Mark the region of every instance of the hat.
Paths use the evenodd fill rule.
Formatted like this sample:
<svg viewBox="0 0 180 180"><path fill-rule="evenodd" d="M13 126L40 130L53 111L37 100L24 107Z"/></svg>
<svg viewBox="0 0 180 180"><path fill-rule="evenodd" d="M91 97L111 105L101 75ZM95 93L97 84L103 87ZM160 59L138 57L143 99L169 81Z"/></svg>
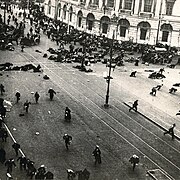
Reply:
<svg viewBox="0 0 180 180"><path fill-rule="evenodd" d="M99 148L99 145L96 145L96 148Z"/></svg>
<svg viewBox="0 0 180 180"><path fill-rule="evenodd" d="M138 158L138 156L134 154L132 157L134 158Z"/></svg>
<svg viewBox="0 0 180 180"><path fill-rule="evenodd" d="M45 167L45 165L41 165L40 167Z"/></svg>

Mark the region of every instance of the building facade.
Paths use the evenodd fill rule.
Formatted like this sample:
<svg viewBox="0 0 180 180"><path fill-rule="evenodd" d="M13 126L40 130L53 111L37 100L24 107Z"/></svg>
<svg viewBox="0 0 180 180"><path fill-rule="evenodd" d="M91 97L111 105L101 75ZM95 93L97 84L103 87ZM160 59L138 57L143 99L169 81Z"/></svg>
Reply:
<svg viewBox="0 0 180 180"><path fill-rule="evenodd" d="M126 41L130 40L137 43L155 44L158 42L160 43L178 47L180 46L180 13L179 9L180 5L180 0L45 0L45 15L51 18L59 20L68 24L79 30L86 31L87 33L100 34L104 35L109 38L112 38L113 31L115 35L115 39L119 40Z"/></svg>

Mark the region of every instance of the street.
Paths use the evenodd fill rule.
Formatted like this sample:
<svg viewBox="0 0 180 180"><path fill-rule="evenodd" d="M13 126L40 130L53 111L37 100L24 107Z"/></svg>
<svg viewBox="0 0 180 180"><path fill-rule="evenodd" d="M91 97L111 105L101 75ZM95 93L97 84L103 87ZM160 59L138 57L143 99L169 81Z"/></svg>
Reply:
<svg viewBox="0 0 180 180"><path fill-rule="evenodd" d="M151 88L159 83L154 80L148 78L142 69L146 68L144 64L137 67L138 71L136 78L130 78L129 74L135 67L131 64L125 64L125 67L118 67L112 74L113 78L110 85L110 91L109 108L104 108L105 98L107 85L106 81L103 77L103 72L108 70L105 65L99 62L90 67L93 69L93 73L85 73L73 68L71 63L61 63L52 61L42 57L49 47L58 48L54 43L41 33L41 43L37 46L26 47L22 53L20 46L15 46L15 51L0 51L0 63L10 62L14 65L23 65L31 63L36 65L40 64L44 73L35 73L31 71L2 71L1 82L5 87L6 93L0 97L9 100L13 103L13 107L5 119L7 125L13 136L20 145L22 150L27 157L35 162L35 167L40 167L43 163L48 171L54 172L55 179L62 180L67 178L66 169L81 170L87 168L90 173L90 179L95 180L127 180L152 179L147 174L147 170L159 169L166 174L172 179L180 179L180 144L176 138L173 142L170 136L163 136L163 130L138 113L130 112L128 107L124 103L132 103L134 100L139 99L139 111L143 112L146 106L152 106L152 113L150 107L148 114L156 113L158 114L154 114L158 120L159 116L168 117L172 113L172 119L175 120L178 128L175 132L179 133L180 121L175 115L178 110L176 103L179 96L179 91L176 96L169 95L167 86L163 87L163 91L157 92L157 97L153 97L149 95ZM99 145L102 153L102 164L94 166L94 159L92 153L96 145ZM11 147L13 143L9 135L8 142L0 144L6 149L7 158L16 158L14 152ZM19 170L18 162L16 162L17 166L13 171L12 175L14 179L23 180L28 179L25 172ZM133 171L129 158L134 154L138 155L140 159L139 165ZM63 138L64 133L70 134L73 139L68 151L66 150ZM70 123L64 121L64 115L65 107L70 107L72 114L72 118ZM20 117L19 114L24 113L23 104L27 99L31 102L29 113L25 113L25 116ZM54 100L50 101L48 93L48 88L53 88L56 92ZM1 172L0 177L2 180L6 179L6 167L0 163ZM35 103L34 97L32 92L38 91L40 95L40 99L38 104ZM16 104L15 95L17 89L21 94L20 102ZM162 102L162 106L170 106L169 111L162 112L163 107L158 108ZM50 80L43 80L45 74L49 76ZM172 123L165 121L165 129ZM159 69L160 65L152 68ZM165 82L170 83L168 78ZM35 52L38 49L41 53ZM39 131L39 135L35 134ZM172 101L172 108L170 105Z"/></svg>

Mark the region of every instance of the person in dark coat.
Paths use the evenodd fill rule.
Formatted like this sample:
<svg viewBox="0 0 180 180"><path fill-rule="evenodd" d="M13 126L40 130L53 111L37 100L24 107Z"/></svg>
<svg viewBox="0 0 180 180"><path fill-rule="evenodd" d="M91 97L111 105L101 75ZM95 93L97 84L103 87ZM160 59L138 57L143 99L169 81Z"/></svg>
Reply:
<svg viewBox="0 0 180 180"><path fill-rule="evenodd" d="M16 97L16 103L18 103L20 99L21 94L20 93L18 90L15 95Z"/></svg>
<svg viewBox="0 0 180 180"><path fill-rule="evenodd" d="M130 77L136 77L136 75L137 71L133 71L132 73L131 71Z"/></svg>
<svg viewBox="0 0 180 180"><path fill-rule="evenodd" d="M0 130L2 127L3 123L5 123L5 122L0 116Z"/></svg>
<svg viewBox="0 0 180 180"><path fill-rule="evenodd" d="M133 104L131 108L130 106L129 113L132 109L136 110L134 111L137 112L138 100L136 100L136 102L135 100Z"/></svg>
<svg viewBox="0 0 180 180"><path fill-rule="evenodd" d="M5 93L4 85L0 84L0 88L1 94L2 96L4 91Z"/></svg>
<svg viewBox="0 0 180 180"><path fill-rule="evenodd" d="M64 134L63 138L65 142L66 149L69 150L69 145L70 145L72 140L72 136L68 135L69 134Z"/></svg>
<svg viewBox="0 0 180 180"><path fill-rule="evenodd" d="M20 170L24 169L25 171L27 168L27 160L25 156L21 156L19 157L18 157L17 161L21 162L20 163Z"/></svg>
<svg viewBox="0 0 180 180"><path fill-rule="evenodd" d="M71 118L71 111L67 106L65 109L65 120L69 120L70 122Z"/></svg>
<svg viewBox="0 0 180 180"><path fill-rule="evenodd" d="M2 141L5 142L7 141L8 133L6 129L5 128L1 128L2 134Z"/></svg>
<svg viewBox="0 0 180 180"><path fill-rule="evenodd" d="M40 96L38 92L36 92L34 96L35 98L36 103L38 103L39 98Z"/></svg>
<svg viewBox="0 0 180 180"><path fill-rule="evenodd" d="M137 163L138 165L139 161L139 157L137 155L133 155L129 160L130 163L133 164L133 172L136 166Z"/></svg>
<svg viewBox="0 0 180 180"><path fill-rule="evenodd" d="M15 151L17 157L18 156L18 152L20 148L20 144L16 143L15 142L12 146L12 147Z"/></svg>
<svg viewBox="0 0 180 180"><path fill-rule="evenodd" d="M151 95L156 96L156 91L157 93L156 87L153 87L150 93Z"/></svg>
<svg viewBox="0 0 180 180"><path fill-rule="evenodd" d="M100 149L98 145L97 144L92 154L95 158L95 166L97 163L98 161L98 164L101 164L101 153Z"/></svg>
<svg viewBox="0 0 180 180"><path fill-rule="evenodd" d="M174 133L174 129L176 125L175 122L168 130L164 132L164 135L168 134L172 135L172 139L173 141L175 137Z"/></svg>
<svg viewBox="0 0 180 180"><path fill-rule="evenodd" d="M16 165L13 158L10 159L5 162L5 166L7 166L7 173L10 173L11 175L12 171L12 168L13 166L16 167Z"/></svg>
<svg viewBox="0 0 180 180"><path fill-rule="evenodd" d="M3 164L5 162L6 158L6 153L4 149L2 148L0 148L0 162Z"/></svg>
<svg viewBox="0 0 180 180"><path fill-rule="evenodd" d="M54 174L51 172L49 171L44 175L45 179L50 180L54 179Z"/></svg>
<svg viewBox="0 0 180 180"><path fill-rule="evenodd" d="M41 165L39 169L38 167L38 170L35 176L35 179L43 180L45 177L46 170L44 165Z"/></svg>
<svg viewBox="0 0 180 180"><path fill-rule="evenodd" d="M157 85L156 88L158 90L160 90L162 88L163 84L159 84L161 85Z"/></svg>
<svg viewBox="0 0 180 180"><path fill-rule="evenodd" d="M30 179L32 179L36 172L36 168L34 166L34 162L29 159L27 159L27 176L30 176Z"/></svg>
<svg viewBox="0 0 180 180"><path fill-rule="evenodd" d="M53 100L54 94L56 94L56 93L51 87L48 91L48 92L50 96L50 100Z"/></svg>
<svg viewBox="0 0 180 180"><path fill-rule="evenodd" d="M27 100L26 101L24 104L24 108L27 113L28 113L29 105L32 103Z"/></svg>

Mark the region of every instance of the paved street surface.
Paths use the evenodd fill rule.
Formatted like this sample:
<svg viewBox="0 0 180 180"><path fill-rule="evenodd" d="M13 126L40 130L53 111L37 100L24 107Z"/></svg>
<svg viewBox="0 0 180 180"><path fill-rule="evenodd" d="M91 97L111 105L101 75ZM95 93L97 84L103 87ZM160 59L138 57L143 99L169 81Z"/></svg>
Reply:
<svg viewBox="0 0 180 180"><path fill-rule="evenodd" d="M47 170L53 172L56 180L63 180L67 179L66 169L81 170L86 168L91 172L90 180L148 180L153 179L146 173L150 170L159 169L163 175L161 177L178 180L180 179L180 144L177 138L172 141L169 135L163 136L164 129L168 129L173 123L176 123L175 133L177 137L180 137L180 124L179 117L175 115L180 109L179 101L180 91L178 90L176 94L169 94L168 90L171 88L173 83L179 83L180 70L178 66L174 69L165 68L164 74L167 78L162 81L147 78L149 72L145 72L146 69L152 69L157 71L163 66L155 65L146 66L141 64L137 67L130 63L125 63L125 66L116 68L112 73L113 80L111 80L110 90L109 109L104 108L105 98L107 85L106 81L103 77L103 72L109 71L103 63L92 64L93 73L80 72L76 69L72 68L73 64L55 62L42 57L49 47L57 48L54 42L50 41L45 35L42 35L40 45L25 48L24 52L20 52L20 46L15 46L15 51L0 51L0 63L10 62L14 65L24 65L30 63L36 65L40 64L44 73L34 73L30 71L3 71L0 77L0 81L5 87L6 93L1 97L12 102L13 106L7 116L5 120L9 129L16 140L21 146L23 153L29 158L35 162L35 167L37 168L44 164ZM102 153L102 164L94 166L94 157L91 155L97 143L99 145ZM2 147L4 147L7 153L6 157L17 159L12 148L12 140L9 135L8 142L4 143L0 142ZM13 171L12 175L14 179L23 180L28 179L25 172L19 170L18 162L16 162L17 166ZM73 138L69 151L66 150L62 137L65 133L70 134ZM140 162L133 172L129 159L134 153L140 157ZM72 119L70 123L64 122L64 112L66 105L72 110ZM161 83L165 84L155 97L149 94L153 86ZM129 107L135 99L139 99L138 114L133 111L129 112ZM51 86L57 93L53 101L49 101L48 90ZM6 179L6 168L0 163L0 177L2 180ZM26 100L31 101L29 113L24 112L23 105ZM21 100L17 105L15 102L15 93L18 89L21 94ZM32 93L37 91L40 93L40 99L38 104L36 104ZM133 70L137 70L137 74L136 78L128 77ZM50 80L44 80L43 77L46 74L50 77ZM25 113L25 116L20 117L19 113ZM35 52L36 49L42 52L40 53ZM39 131L39 135L35 134ZM140 114L141 112L145 117Z"/></svg>

